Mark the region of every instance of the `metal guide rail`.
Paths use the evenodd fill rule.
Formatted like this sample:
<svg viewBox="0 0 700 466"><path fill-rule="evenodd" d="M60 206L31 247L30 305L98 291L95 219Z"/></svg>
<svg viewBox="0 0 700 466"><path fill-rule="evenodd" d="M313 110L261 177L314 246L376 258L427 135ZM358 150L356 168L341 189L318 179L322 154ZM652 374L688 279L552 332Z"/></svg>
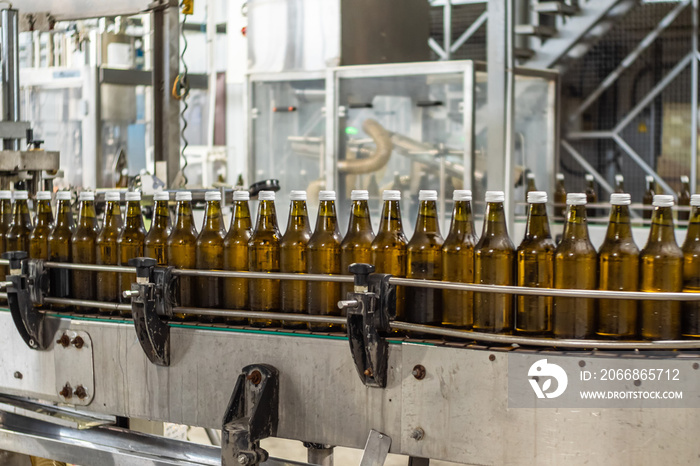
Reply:
<svg viewBox="0 0 700 466"><path fill-rule="evenodd" d="M658 293L539 289L403 279L375 273L368 264L351 265L354 276L189 270L156 267L153 258L133 259L134 267L54 263L27 259L24 253L11 252L0 265L9 264L11 271L0 297L8 300L10 313L0 312L5 339L0 339L0 390L4 393L83 407L97 413L223 428L222 464L261 464L268 458L259 441L269 435L323 444L362 448L371 429L376 429L390 451L419 457L481 463L529 464L550 441L543 423L523 458L493 451L493 441L506 441L507 429L485 428L491 423L531 424L531 418L508 410L508 355L526 358L534 354L571 358L594 365L597 358L656 357L648 350L700 350L700 341L643 341L567 340L491 334L394 321L395 286L410 286L512 294L598 298L700 301L700 293ZM340 303L348 317L185 307L174 307L168 297L179 275L354 282L353 298ZM125 295L132 303L111 303L47 296L50 268L137 273L137 280ZM173 321L176 314L330 323L347 326L344 334ZM672 445L680 440L657 433L655 423L673 422L667 410L651 410L637 429ZM134 319L52 311L45 306L55 304L131 312ZM610 415L600 426L600 433L617 431L628 421L624 409L609 409ZM669 358L700 367L697 352L675 351ZM563 443L581 434L581 425L570 424L557 431ZM686 445L677 452L677 459L697 457L694 447ZM578 410L566 418L579 424L591 411ZM605 445L601 451L621 459L619 445ZM545 422L560 420L556 413L538 414ZM685 428L698 432L700 421L687 420ZM582 445L561 454L589 452ZM551 465L565 459L557 453L552 456ZM596 434L594 439L605 444L607 438ZM227 409L223 405L235 384ZM17 330L8 326L10 314ZM616 353L612 350L644 350Z"/></svg>

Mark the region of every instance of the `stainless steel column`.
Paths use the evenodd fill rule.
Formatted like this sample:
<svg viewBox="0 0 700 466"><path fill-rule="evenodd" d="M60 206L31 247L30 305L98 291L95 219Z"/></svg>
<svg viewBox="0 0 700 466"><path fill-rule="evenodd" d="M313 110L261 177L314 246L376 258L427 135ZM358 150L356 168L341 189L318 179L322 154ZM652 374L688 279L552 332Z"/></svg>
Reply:
<svg viewBox="0 0 700 466"><path fill-rule="evenodd" d="M13 9L3 9L1 13L0 26L2 29L2 97L2 119L5 121L19 121L19 70L18 27L18 11ZM15 139L2 141L4 150L19 150L19 140Z"/></svg>
<svg viewBox="0 0 700 466"><path fill-rule="evenodd" d="M513 94L514 83L513 66L513 0L488 0L488 31L487 42L488 84L487 101L488 107L487 190L505 190L505 201L504 205L509 227L512 231L514 218L512 148Z"/></svg>
<svg viewBox="0 0 700 466"><path fill-rule="evenodd" d="M171 88L175 78L179 72L179 20L177 2L169 1L164 1L152 8L153 55L152 70L153 99L154 111L153 116L154 158L155 162L163 161L167 162L167 178L166 182L168 186L173 182L180 168L180 102L171 96Z"/></svg>

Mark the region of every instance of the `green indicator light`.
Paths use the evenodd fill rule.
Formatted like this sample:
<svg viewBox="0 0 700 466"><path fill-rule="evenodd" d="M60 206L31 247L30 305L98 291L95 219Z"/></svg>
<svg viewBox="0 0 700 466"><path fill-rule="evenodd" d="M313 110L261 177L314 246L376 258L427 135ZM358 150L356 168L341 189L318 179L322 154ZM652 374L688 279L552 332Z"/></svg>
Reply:
<svg viewBox="0 0 700 466"><path fill-rule="evenodd" d="M349 126L351 127L345 127L345 133L349 135L354 135L358 134L358 132L357 128Z"/></svg>

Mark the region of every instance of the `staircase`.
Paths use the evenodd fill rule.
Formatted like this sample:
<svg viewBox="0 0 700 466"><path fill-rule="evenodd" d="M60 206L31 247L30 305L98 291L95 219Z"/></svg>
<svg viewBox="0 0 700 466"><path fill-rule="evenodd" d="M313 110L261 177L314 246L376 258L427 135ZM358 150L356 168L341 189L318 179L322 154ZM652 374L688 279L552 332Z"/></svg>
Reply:
<svg viewBox="0 0 700 466"><path fill-rule="evenodd" d="M640 0L572 0L562 1L542 0L529 0L529 10L517 16L521 18L526 17L530 22L515 25L516 45L513 53L521 66L532 68L565 68L568 61L582 57L597 41L604 36L612 26L628 12Z"/></svg>

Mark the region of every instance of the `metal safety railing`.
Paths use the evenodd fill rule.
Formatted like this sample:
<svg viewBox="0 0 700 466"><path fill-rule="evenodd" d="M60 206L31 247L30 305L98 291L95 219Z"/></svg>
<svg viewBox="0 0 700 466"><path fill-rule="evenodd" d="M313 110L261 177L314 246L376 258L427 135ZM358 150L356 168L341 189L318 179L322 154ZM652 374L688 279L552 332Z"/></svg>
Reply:
<svg viewBox="0 0 700 466"><path fill-rule="evenodd" d="M561 339L488 333L398 321L391 321L390 327L396 330L452 339L513 346L532 346L566 348L622 350L636 349L645 350L700 349L700 340L619 341L590 339ZM514 286L486 285L392 277L388 280L391 285L437 289L517 295L581 298L668 301L700 301L700 293L686 292L630 292L616 291L538 288ZM330 315L319 315L189 307L173 307L173 314L179 314L231 318L258 319L344 325L346 321L345 317ZM340 275L250 272L186 269L174 269L172 275L235 278L312 281L354 283L353 275ZM44 297L44 303L77 306L115 311L132 311L130 304L66 298ZM136 273L136 267L45 262L43 267L102 272ZM7 299L7 293L0 293L0 299ZM0 265L6 264L7 260L0 260Z"/></svg>

